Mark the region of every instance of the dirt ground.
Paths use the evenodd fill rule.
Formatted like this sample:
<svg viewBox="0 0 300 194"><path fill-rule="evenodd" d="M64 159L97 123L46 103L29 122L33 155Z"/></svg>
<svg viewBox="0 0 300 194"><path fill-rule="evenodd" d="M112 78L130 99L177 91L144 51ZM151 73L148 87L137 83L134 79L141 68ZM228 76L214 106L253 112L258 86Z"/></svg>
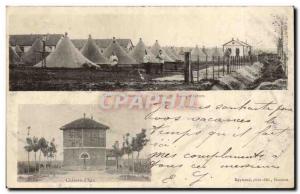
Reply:
<svg viewBox="0 0 300 194"><path fill-rule="evenodd" d="M64 183L71 182L69 183L83 182L87 183L98 182L105 182L110 181L108 182L127 181L133 181L131 180L127 180L121 177L128 176L128 173L123 174L117 173L110 173L105 170L93 170L95 171L89 170L91 171L58 171L54 173L49 174L33 175L18 175L18 181L23 182L43 182L60 183ZM146 175L140 174L139 175L135 175L135 177L142 177L140 178L136 178L135 181L147 181L149 177L150 175ZM146 180L144 177L148 177Z"/></svg>
<svg viewBox="0 0 300 194"><path fill-rule="evenodd" d="M10 68L9 73L9 90L12 91L125 91L123 90L130 91L130 90L137 91L169 90L205 90L201 83L190 84L186 84L181 80L176 80L166 81L155 80L155 78L172 76L175 75L181 75L184 73L182 72L167 71L162 74L151 74L149 75L142 72L141 74L136 70L115 72L99 70L85 69L45 69L25 67L18 67L16 68Z"/></svg>

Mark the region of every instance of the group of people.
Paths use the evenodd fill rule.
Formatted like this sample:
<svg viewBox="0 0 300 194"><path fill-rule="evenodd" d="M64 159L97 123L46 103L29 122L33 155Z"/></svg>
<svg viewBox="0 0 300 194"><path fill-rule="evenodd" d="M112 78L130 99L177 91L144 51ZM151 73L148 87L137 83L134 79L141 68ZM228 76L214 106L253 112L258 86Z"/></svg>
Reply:
<svg viewBox="0 0 300 194"><path fill-rule="evenodd" d="M164 56L162 50L159 50L159 54L156 57L156 58L158 62L158 67L155 68L155 72L157 73L160 72L158 71L163 72ZM143 58L143 63L145 67L147 75L151 70L151 58L147 51L148 50L145 50L145 54ZM112 68L117 68L119 60L115 52L112 52L112 54L109 59L110 64Z"/></svg>

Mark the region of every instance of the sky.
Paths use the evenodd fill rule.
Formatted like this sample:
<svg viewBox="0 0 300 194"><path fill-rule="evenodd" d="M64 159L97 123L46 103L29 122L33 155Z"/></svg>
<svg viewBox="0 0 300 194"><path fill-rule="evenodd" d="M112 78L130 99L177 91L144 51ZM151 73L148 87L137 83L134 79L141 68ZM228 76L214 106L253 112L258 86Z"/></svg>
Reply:
<svg viewBox="0 0 300 194"><path fill-rule="evenodd" d="M132 136L140 132L142 128L150 128L150 123L144 121L144 111L130 110L130 115L127 109L113 110L103 112L103 109L99 109L99 105L66 105L62 104L52 105L42 105L37 104L33 105L20 105L19 108L18 131L18 160L23 161L27 161L27 153L24 148L26 144L27 130L28 126L30 126L30 137L43 137L50 142L54 138L58 149L57 160L63 160L63 132L59 129L66 124L80 118L83 118L84 112L89 119L92 115L94 120L110 127L110 128L107 132L107 148L112 148L112 146L117 139L121 143L123 135L129 132ZM144 149L147 151L141 152L141 157L146 156L150 150L146 148ZM33 153L30 160L34 159Z"/></svg>
<svg viewBox="0 0 300 194"><path fill-rule="evenodd" d="M7 11L7 16L8 34L61 33L68 32L70 39L81 38L87 38L90 33L93 38L130 38L135 45L140 37L149 46L153 45L156 39L163 46L186 46L193 47L197 45L209 47L221 46L233 38L246 41L256 48L275 48L275 41L276 34L272 25L273 15L276 14L284 15L291 14L292 7L9 7Z"/></svg>

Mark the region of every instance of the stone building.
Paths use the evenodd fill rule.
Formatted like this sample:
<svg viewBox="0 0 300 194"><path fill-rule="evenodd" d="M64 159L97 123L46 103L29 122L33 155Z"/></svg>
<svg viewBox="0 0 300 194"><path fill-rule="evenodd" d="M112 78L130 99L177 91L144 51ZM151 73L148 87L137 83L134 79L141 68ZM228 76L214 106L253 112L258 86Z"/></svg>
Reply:
<svg viewBox="0 0 300 194"><path fill-rule="evenodd" d="M102 167L106 165L106 131L109 127L100 123L96 121L92 118L86 118L84 113L84 117L73 121L67 124L60 128L63 132L63 167L73 167L77 169L82 169L80 168L88 169L93 168Z"/></svg>

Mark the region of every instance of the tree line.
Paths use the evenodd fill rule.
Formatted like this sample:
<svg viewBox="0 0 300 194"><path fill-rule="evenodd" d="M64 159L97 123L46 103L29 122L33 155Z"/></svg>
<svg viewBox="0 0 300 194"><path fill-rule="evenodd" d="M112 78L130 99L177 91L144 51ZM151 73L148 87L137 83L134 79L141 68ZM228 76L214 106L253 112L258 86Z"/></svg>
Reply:
<svg viewBox="0 0 300 194"><path fill-rule="evenodd" d="M134 168L135 159L138 160L140 155L140 153L147 144L149 141L149 139L147 139L146 130L147 129L141 129L141 132L137 133L136 135L131 137L130 134L131 133L126 133L123 137L123 139L122 146L119 145L119 141L115 141L114 145L112 146L113 148L113 153L116 159L116 163L117 171L119 168L119 159L123 157L125 155L127 155L128 159L128 164L131 156L132 164L132 170L134 174L134 172L135 166ZM136 153L136 157L134 160L134 153Z"/></svg>
<svg viewBox="0 0 300 194"><path fill-rule="evenodd" d="M28 175L30 172L30 153L33 152L34 154L34 171L36 174L37 170L40 172L41 162L41 156L43 155L44 158L46 158L47 163L46 167L51 167L51 164L52 160L56 158L57 148L55 144L55 139L53 138L49 141L42 137L39 138L34 136L32 137L29 136L29 131L28 134L26 138L26 144L24 147L24 148L27 153L28 171ZM38 162L37 161L37 154L39 151L39 155ZM31 127L28 127L28 132L30 128Z"/></svg>

